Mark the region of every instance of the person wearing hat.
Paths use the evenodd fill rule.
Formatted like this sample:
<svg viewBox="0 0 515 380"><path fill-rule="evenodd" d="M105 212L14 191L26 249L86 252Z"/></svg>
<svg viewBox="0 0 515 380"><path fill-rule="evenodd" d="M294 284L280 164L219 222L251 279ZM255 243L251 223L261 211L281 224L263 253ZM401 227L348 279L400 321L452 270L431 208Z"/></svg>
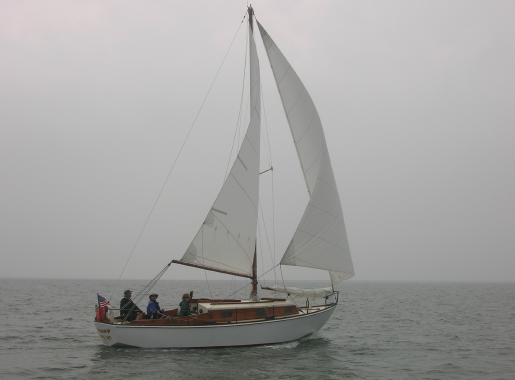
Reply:
<svg viewBox="0 0 515 380"><path fill-rule="evenodd" d="M189 308L190 294L186 293L184 293L182 297L182 300L179 305L179 310L178 317L180 317L192 315L196 315L196 314L191 312Z"/></svg>
<svg viewBox="0 0 515 380"><path fill-rule="evenodd" d="M157 301L158 294L154 293L153 293L148 296L150 300L147 307L147 315L149 319L156 319L169 318L168 316L164 314L165 310L160 308L159 304Z"/></svg>
<svg viewBox="0 0 515 380"><path fill-rule="evenodd" d="M124 298L120 302L120 316L124 317L127 317L125 321L141 320L145 314L145 313L140 310L134 303L131 299L132 294L132 290L124 290Z"/></svg>

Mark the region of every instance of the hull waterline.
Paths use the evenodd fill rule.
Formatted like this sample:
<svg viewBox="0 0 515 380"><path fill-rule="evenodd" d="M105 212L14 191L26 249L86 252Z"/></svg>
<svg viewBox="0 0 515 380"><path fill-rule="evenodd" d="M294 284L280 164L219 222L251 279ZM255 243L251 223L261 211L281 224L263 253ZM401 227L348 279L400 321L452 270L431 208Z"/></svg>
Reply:
<svg viewBox="0 0 515 380"><path fill-rule="evenodd" d="M95 326L104 345L111 346L128 346L144 348L173 348L177 349L194 348L207 348L230 347L262 345L282 343L296 340L315 332L321 329L334 312L335 306L320 311L288 318L265 321L255 322L200 326L137 326L109 324L95 322Z"/></svg>

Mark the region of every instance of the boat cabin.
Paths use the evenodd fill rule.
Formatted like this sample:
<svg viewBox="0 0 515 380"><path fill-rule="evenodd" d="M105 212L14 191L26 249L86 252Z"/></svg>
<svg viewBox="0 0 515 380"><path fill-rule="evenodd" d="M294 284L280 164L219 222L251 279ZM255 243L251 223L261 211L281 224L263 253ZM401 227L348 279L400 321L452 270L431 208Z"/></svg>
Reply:
<svg viewBox="0 0 515 380"><path fill-rule="evenodd" d="M289 317L299 315L299 310L294 302L288 301L284 299L273 299L269 298L258 301L240 300L195 299L189 301L190 310L197 315L178 317L178 308L164 312L173 318L165 319L152 320L146 319L123 323L134 325L191 325L222 324L246 322L255 322ZM120 321L121 317L116 317Z"/></svg>

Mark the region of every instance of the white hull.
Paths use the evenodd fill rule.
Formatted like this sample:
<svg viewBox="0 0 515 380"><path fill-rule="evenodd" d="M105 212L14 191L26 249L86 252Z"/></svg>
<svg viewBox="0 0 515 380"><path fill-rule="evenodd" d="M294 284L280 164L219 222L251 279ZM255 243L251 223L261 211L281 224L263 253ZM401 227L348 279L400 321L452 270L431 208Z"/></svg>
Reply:
<svg viewBox="0 0 515 380"><path fill-rule="evenodd" d="M109 346L119 345L146 348L208 348L262 345L281 343L296 340L317 331L323 327L334 311L335 306L317 312L288 318L257 322L241 323L218 325L196 326L136 326L107 324L94 322L103 344Z"/></svg>

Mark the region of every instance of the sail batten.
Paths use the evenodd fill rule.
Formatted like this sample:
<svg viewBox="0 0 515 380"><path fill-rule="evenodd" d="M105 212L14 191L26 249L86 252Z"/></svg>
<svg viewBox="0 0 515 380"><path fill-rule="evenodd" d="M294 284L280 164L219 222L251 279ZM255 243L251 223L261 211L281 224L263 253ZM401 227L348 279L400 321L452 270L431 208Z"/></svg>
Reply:
<svg viewBox="0 0 515 380"><path fill-rule="evenodd" d="M255 249L258 212L260 149L260 118L261 108L259 63L253 34L249 26L249 38L250 106L251 118L245 136L228 175L219 194L195 237L181 259L181 263L192 264L191 266L203 267L208 270L216 270L223 273L230 272L245 277L252 277L253 258Z"/></svg>
<svg viewBox="0 0 515 380"><path fill-rule="evenodd" d="M259 22L258 25L272 69L300 162L310 199L303 216L293 237L281 260L281 264L308 267L328 270L333 284L354 276L354 271L340 202L321 121L315 106L308 92L293 68Z"/></svg>

